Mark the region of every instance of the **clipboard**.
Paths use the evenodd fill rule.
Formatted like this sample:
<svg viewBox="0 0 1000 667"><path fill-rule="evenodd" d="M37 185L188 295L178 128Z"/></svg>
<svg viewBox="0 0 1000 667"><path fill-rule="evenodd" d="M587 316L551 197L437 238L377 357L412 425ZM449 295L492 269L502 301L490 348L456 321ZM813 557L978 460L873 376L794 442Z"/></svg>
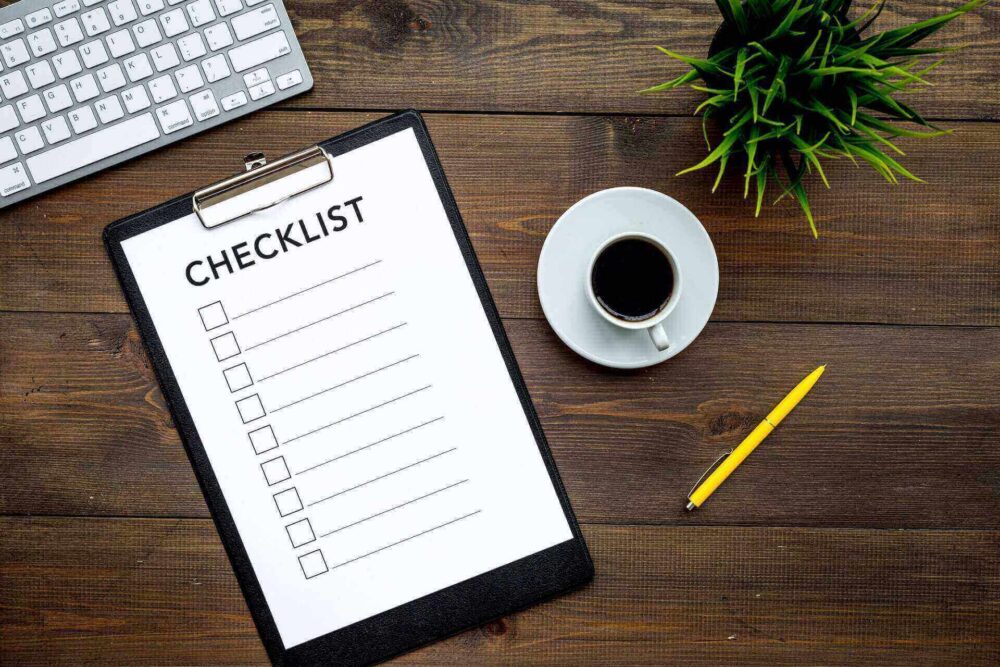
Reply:
<svg viewBox="0 0 1000 667"><path fill-rule="evenodd" d="M370 664L485 623L583 585L593 577L593 566L584 540L457 207L421 116L413 110L387 117L269 164L260 153L247 156L244 173L109 225L103 233L106 247L203 493L269 658L276 664ZM230 505L210 456L193 414L178 378L181 370L172 362L125 247L131 240L195 214L205 230L236 229L247 219L253 219L338 179L337 159L409 130L413 133L467 271L506 376L541 461L540 468L556 499L556 506L568 530L567 539L444 587L308 640L286 646L264 588L233 513L241 508ZM402 553L397 548L383 553Z"/></svg>

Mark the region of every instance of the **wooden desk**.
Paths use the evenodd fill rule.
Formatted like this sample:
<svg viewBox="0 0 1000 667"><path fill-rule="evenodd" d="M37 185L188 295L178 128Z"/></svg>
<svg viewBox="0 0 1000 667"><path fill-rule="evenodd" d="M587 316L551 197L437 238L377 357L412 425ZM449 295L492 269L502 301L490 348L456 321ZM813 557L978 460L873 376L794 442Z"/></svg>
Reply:
<svg viewBox="0 0 1000 667"><path fill-rule="evenodd" d="M399 661L408 664L931 664L996 665L1000 659L1000 129L1000 9L993 5L960 20L945 33L949 42L979 45L951 56L914 104L957 134L928 142L906 141L909 166L931 183L888 186L872 172L842 164L830 169L834 191L812 187L822 238L814 241L794 204L770 208L757 220L734 179L711 196L710 175L672 176L704 152L690 94L640 97L633 92L679 71L651 47L659 42L693 54L703 50L718 18L709 0L662 2L469 0L461 2L288 0L318 84L310 94L0 213L0 664L126 664L257 663L266 659L101 246L100 233L106 223L230 173L249 147L281 154L406 106L423 109L596 560L597 578L587 589L415 652ZM653 187L679 198L704 221L718 250L723 280L713 320L688 352L656 368L623 374L591 365L564 348L542 319L534 284L535 263L547 229L566 207L596 189L625 184ZM745 434L795 382L823 361L830 367L813 393L701 512L684 513L684 495L706 466ZM916 0L888 5L882 23L928 17L943 3Z"/></svg>

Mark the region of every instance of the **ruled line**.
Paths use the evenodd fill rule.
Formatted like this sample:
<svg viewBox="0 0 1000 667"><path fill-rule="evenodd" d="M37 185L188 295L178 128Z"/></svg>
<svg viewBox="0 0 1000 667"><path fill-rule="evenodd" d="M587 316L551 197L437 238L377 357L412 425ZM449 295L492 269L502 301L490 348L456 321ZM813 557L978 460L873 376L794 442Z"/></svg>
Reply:
<svg viewBox="0 0 1000 667"><path fill-rule="evenodd" d="M362 555L330 567L330 570L336 569L399 545L437 530L453 524L478 514L483 510L480 509L473 512L438 525L398 541Z"/></svg>
<svg viewBox="0 0 1000 667"><path fill-rule="evenodd" d="M320 537L325 537L347 529L396 510L456 487L469 481L469 479L465 479L460 481L415 498L385 510L359 520L324 533L320 534Z"/></svg>
<svg viewBox="0 0 1000 667"><path fill-rule="evenodd" d="M326 460L297 472L296 475L311 471L328 464L342 459L353 454L360 452L406 434L410 433L430 424L443 420L445 416L440 416L436 418L422 423L358 448L345 453L336 457Z"/></svg>
<svg viewBox="0 0 1000 667"><path fill-rule="evenodd" d="M368 377L382 371L421 356L418 353L413 355L381 367L350 379L333 386L326 388L282 406L271 410L270 414L298 404L347 385L358 380Z"/></svg>
<svg viewBox="0 0 1000 667"><path fill-rule="evenodd" d="M276 300L251 309L231 318L234 320L259 311L274 305L317 288L376 265L383 261L380 259L347 272L333 277L316 284L280 298Z"/></svg>
<svg viewBox="0 0 1000 667"><path fill-rule="evenodd" d="M353 414L284 441L280 444L286 445L300 439L316 433L349 420L418 393L430 388L432 385L428 384L423 387L393 398L379 404L375 405Z"/></svg>
<svg viewBox="0 0 1000 667"><path fill-rule="evenodd" d="M343 346L329 351L261 378L256 382L262 382L331 355L395 330L406 325L408 322L403 322L394 326Z"/></svg>
<svg viewBox="0 0 1000 667"><path fill-rule="evenodd" d="M286 332L274 337L247 347L244 351L245 352L255 349L288 336L294 334L343 314L347 313L380 300L394 294L394 290L368 300L314 321L292 330Z"/></svg>
<svg viewBox="0 0 1000 667"><path fill-rule="evenodd" d="M362 487L419 465L457 450L457 447L453 447L416 462L384 474L343 490L331 495L309 503L308 502L307 507L311 507L331 499L335 498Z"/></svg>

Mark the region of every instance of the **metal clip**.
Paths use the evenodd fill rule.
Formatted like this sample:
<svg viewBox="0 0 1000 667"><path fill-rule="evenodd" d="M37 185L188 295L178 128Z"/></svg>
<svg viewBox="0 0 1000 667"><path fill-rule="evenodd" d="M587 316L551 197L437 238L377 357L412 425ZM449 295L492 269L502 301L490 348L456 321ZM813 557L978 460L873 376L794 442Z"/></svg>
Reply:
<svg viewBox="0 0 1000 667"><path fill-rule="evenodd" d="M710 466L693 486L689 492L688 497L689 498L705 479L708 476L717 468L722 461L732 454L733 450L730 450L720 455L718 459L713 463Z"/></svg>

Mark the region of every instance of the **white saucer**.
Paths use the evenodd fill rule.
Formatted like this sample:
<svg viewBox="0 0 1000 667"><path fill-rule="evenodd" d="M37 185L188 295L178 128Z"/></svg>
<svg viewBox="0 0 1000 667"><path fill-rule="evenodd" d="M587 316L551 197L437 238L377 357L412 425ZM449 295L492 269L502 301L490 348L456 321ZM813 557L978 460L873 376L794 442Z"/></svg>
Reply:
<svg viewBox="0 0 1000 667"><path fill-rule="evenodd" d="M563 214L551 229L541 251L537 274L539 298L547 320L563 342L580 355L598 364L616 368L640 368L660 363L680 353L698 336L708 321L716 301L719 283L718 261L710 237L696 216L673 198L652 190L634 187L619 187L594 193L578 202ZM643 232L659 238L676 257L684 282L678 305L663 323L672 345L665 351L658 351L646 330L626 330L609 323L595 311L586 294L587 269L593 254L607 238L623 232Z"/></svg>

